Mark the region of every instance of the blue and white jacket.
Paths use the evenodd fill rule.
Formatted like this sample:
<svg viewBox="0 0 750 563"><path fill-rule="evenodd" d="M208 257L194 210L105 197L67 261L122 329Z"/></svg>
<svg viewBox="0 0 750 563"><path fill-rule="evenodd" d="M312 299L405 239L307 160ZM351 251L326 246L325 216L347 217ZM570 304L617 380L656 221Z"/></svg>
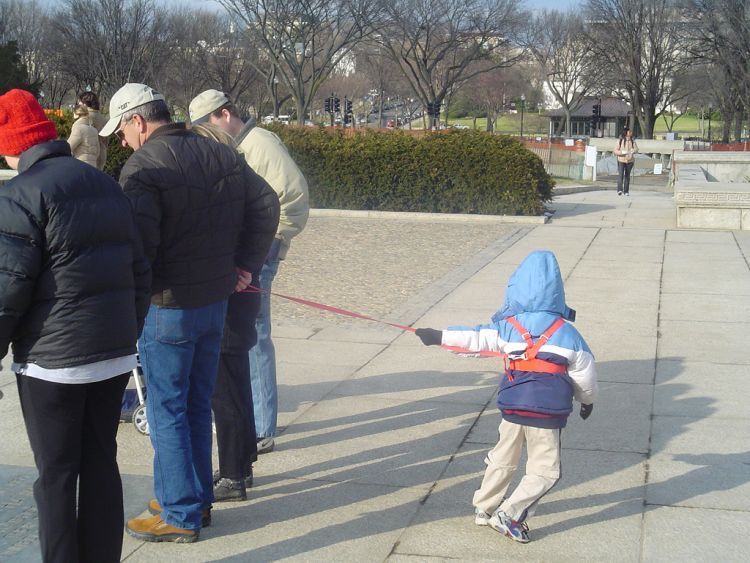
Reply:
<svg viewBox="0 0 750 563"><path fill-rule="evenodd" d="M514 423L543 428L563 428L573 407L573 398L582 403L593 404L598 391L593 354L583 338L573 326L566 321L539 350L537 359L567 366L567 373L559 374L524 371L510 371L503 375L497 401L505 419ZM528 347L521 334L506 320L513 316L530 333L534 342L560 317L570 318L571 310L566 306L563 284L558 264L553 253L548 251L536 251L527 256L509 280L503 307L494 314L491 323L474 327L450 327L442 332L442 344L476 351L493 351L507 354L522 353Z"/></svg>

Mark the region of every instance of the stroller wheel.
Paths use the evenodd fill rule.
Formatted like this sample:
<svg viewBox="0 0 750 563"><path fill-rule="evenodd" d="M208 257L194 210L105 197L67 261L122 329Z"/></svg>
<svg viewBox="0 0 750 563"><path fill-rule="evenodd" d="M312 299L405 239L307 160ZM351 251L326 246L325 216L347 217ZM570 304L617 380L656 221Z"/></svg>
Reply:
<svg viewBox="0 0 750 563"><path fill-rule="evenodd" d="M146 405L139 405L135 410L132 417L133 423L137 431L145 435L149 435L149 430L148 421L146 415Z"/></svg>

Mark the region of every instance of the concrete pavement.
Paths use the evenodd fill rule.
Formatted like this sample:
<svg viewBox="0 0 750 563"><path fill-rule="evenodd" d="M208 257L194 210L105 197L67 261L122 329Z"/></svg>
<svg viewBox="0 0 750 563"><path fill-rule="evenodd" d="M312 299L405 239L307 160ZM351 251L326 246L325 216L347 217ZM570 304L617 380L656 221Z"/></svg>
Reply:
<svg viewBox="0 0 750 563"><path fill-rule="evenodd" d="M745 561L750 541L750 414L743 385L748 379L747 333L750 328L750 232L678 231L671 194L634 191L628 199L607 190L561 195L550 207L556 210L549 225L500 226L494 235L466 247L459 230L445 237L445 224L400 237L408 222L377 234L377 250L439 242L454 252L428 265L432 278L386 298L365 283L393 266L389 260L360 247L364 259L377 256L366 269L357 263L334 272L341 301L314 286L321 274L303 260L325 245L323 224L307 233L280 272L277 290L353 308L364 314L388 310L387 320L439 328L451 323L486 322L499 305L508 276L530 251L548 248L556 253L565 278L568 303L578 311L577 326L597 356L601 395L588 422L572 416L563 436L563 478L540 505L536 516L530 520L532 543L521 546L473 523L471 497L482 476L484 452L496 442L499 414L494 405L498 365L493 359L468 359L421 345L413 335L362 321L297 314L278 302L275 329L278 358L281 430L274 453L262 456L256 466L256 483L247 502L215 505L214 522L193 545L144 544L126 536L123 558L128 561L330 561L517 560L668 561L703 560ZM31 485L34 472L11 374L0 375L0 424L5 439L0 443L0 560L38 561ZM137 515L151 496L149 440L124 423L119 434L121 467L125 481L127 518ZM398 251L398 266L388 279L417 272L427 252ZM343 244L339 231L332 227L330 245ZM337 256L345 264L351 252Z"/></svg>

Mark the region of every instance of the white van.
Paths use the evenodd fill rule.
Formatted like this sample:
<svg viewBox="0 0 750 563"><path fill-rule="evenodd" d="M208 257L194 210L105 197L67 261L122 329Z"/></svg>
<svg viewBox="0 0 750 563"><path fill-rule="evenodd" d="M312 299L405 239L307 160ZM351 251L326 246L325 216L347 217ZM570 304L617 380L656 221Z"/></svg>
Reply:
<svg viewBox="0 0 750 563"><path fill-rule="evenodd" d="M262 118L262 124L269 124L276 121L289 126L290 120L290 115L279 115L277 119L272 115L267 115Z"/></svg>

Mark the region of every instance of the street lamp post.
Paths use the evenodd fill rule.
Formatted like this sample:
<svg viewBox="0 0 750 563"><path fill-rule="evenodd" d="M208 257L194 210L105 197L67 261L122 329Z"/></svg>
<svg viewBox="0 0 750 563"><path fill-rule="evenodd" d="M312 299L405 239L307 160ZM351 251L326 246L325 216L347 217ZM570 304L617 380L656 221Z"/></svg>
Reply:
<svg viewBox="0 0 750 563"><path fill-rule="evenodd" d="M524 115L525 105L525 94L521 94L521 114L520 133L520 137L523 138Z"/></svg>

